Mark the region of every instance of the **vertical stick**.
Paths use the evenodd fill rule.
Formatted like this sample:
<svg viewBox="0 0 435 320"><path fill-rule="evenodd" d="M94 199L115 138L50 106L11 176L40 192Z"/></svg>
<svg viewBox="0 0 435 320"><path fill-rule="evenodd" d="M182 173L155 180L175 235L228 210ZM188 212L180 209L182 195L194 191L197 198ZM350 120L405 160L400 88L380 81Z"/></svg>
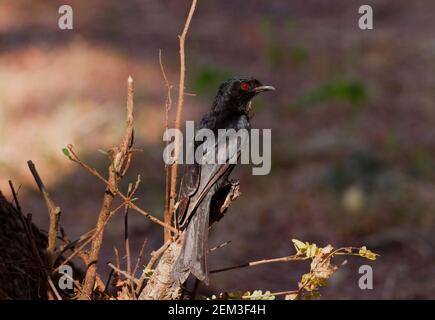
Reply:
<svg viewBox="0 0 435 320"><path fill-rule="evenodd" d="M50 222L49 227L48 237L47 256L47 264L49 268L52 268L54 261L57 234L59 218L60 218L61 211L59 207L57 207L51 199L49 194L44 185L39 175L33 162L30 160L27 162L28 166L45 201L48 210Z"/></svg>
<svg viewBox="0 0 435 320"><path fill-rule="evenodd" d="M191 6L181 35L179 37L179 41L180 69L179 84L177 109L175 121L175 129L180 129L182 111L184 104L185 75L185 40L190 24L193 15L197 4L197 0L192 0ZM177 165L180 143L179 136L176 134L174 146L175 147L174 152L175 161L171 167L171 175L170 198L170 209L171 215L174 211L177 183Z"/></svg>
<svg viewBox="0 0 435 320"><path fill-rule="evenodd" d="M171 225L172 219L172 213L170 209L170 179L169 166L165 161L165 196L164 217L164 221L167 225ZM159 62L161 70L167 89L167 97L165 105L165 132L168 128L169 112L172 106L172 99L171 90L172 88L166 75L162 59L162 53L159 49ZM168 228L164 228L164 243L171 239L171 232ZM166 142L165 149L166 155L166 159L168 159L168 142Z"/></svg>
<svg viewBox="0 0 435 320"><path fill-rule="evenodd" d="M89 256L89 260L90 264L87 269L81 295L78 298L82 300L89 299L92 295L95 283L97 272L97 264L104 235L104 229L107 222L110 217L112 204L118 189L118 183L125 174L129 167L131 158L131 149L133 145L134 137L133 97L134 89L133 80L130 75L127 82L127 121L125 133L122 142L117 146L112 149L112 161L109 167L107 185L97 222L96 230L102 230L96 234L92 241Z"/></svg>

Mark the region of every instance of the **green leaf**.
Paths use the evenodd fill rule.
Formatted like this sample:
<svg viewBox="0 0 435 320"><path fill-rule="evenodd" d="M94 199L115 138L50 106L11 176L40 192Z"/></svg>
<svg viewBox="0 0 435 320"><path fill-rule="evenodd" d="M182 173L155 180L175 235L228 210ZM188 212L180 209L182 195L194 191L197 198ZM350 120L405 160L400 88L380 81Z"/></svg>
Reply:
<svg viewBox="0 0 435 320"><path fill-rule="evenodd" d="M62 151L65 156L69 158L69 160L74 161L74 160L71 156L69 150L67 148L63 148Z"/></svg>
<svg viewBox="0 0 435 320"><path fill-rule="evenodd" d="M306 243L305 243L301 241L296 239L292 239L292 241L298 254L301 253L301 254L305 254L307 247Z"/></svg>
<svg viewBox="0 0 435 320"><path fill-rule="evenodd" d="M154 269L150 269L146 268L143 270L143 272L147 278L151 277L153 275L154 271Z"/></svg>

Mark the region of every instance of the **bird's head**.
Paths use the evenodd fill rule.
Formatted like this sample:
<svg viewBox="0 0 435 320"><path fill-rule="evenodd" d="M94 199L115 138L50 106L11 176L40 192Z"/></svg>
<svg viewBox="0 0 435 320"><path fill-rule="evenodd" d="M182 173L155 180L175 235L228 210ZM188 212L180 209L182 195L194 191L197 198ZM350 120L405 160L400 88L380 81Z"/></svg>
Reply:
<svg viewBox="0 0 435 320"><path fill-rule="evenodd" d="M226 109L231 108L237 112L246 113L247 111L249 101L258 94L262 92L269 91L273 91L276 89L272 86L263 85L259 80L252 78L241 78L237 77L228 80L221 84L217 94L215 103L217 108L221 109L225 108Z"/></svg>

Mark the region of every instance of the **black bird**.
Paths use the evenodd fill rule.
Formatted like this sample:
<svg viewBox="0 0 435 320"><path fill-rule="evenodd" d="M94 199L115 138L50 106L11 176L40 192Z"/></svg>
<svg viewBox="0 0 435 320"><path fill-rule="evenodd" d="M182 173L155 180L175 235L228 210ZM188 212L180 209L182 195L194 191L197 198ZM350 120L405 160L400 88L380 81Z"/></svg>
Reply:
<svg viewBox="0 0 435 320"><path fill-rule="evenodd" d="M207 266L208 244L208 233L211 203L213 197L227 180L235 165L229 161L232 155L228 154L226 161L213 164L188 164L184 165L184 174L181 181L180 192L176 215L179 229L186 230L184 237L181 251L174 268L173 275L174 279L180 284L184 283L191 272L198 279L208 284L209 280ZM249 103L254 96L261 92L275 90L273 86L266 86L254 78L232 78L221 84L210 111L204 115L197 129L207 128L213 131L216 138L218 129L250 129ZM204 143L195 143L194 151L204 147ZM241 146L237 145L235 157L240 157ZM216 143L214 147L217 153L220 144Z"/></svg>

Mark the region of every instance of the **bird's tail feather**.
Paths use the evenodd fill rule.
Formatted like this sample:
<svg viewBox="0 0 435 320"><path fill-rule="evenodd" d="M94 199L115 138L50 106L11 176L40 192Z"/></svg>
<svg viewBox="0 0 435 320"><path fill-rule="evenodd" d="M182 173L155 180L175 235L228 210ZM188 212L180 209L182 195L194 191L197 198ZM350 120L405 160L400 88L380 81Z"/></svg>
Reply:
<svg viewBox="0 0 435 320"><path fill-rule="evenodd" d="M184 283L187 279L190 273L191 273L197 278L208 285L209 280L207 264L208 244L209 211L207 201L204 201L197 209L188 225L184 238L182 248L173 270L173 277L180 284Z"/></svg>

